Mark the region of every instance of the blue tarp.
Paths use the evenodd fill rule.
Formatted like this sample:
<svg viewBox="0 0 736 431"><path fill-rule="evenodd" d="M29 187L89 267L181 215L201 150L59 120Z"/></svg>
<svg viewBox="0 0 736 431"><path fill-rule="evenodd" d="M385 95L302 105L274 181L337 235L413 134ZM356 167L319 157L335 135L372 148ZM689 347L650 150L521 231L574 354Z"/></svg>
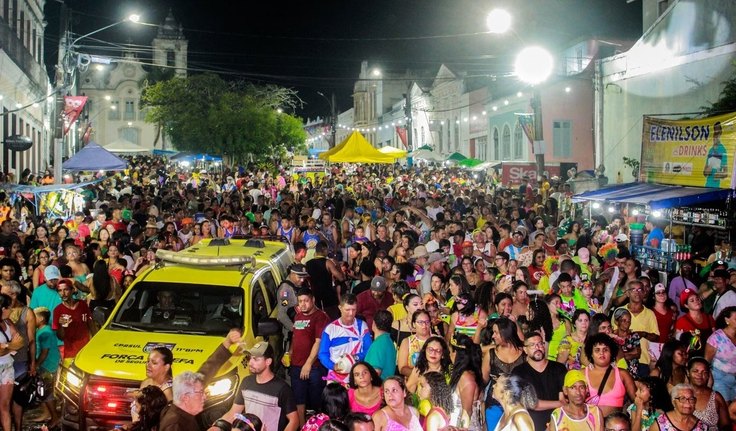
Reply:
<svg viewBox="0 0 736 431"><path fill-rule="evenodd" d="M648 206L652 209L663 209L695 205L709 202L720 201L734 195L734 189L724 189L678 186L650 183L627 183L590 191L573 196L573 201L596 201L616 203L625 203Z"/></svg>
<svg viewBox="0 0 736 431"><path fill-rule="evenodd" d="M167 156L171 156L179 153L178 151L174 150L169 150L153 149L152 152L153 155Z"/></svg>
<svg viewBox="0 0 736 431"><path fill-rule="evenodd" d="M315 156L315 157L324 152L328 150L327 148L321 149L323 148L309 148L308 151L309 156Z"/></svg>
<svg viewBox="0 0 736 431"><path fill-rule="evenodd" d="M196 161L215 162L221 162L222 158L221 157L203 154L179 153L169 158L171 160L181 162L187 161L191 163Z"/></svg>
<svg viewBox="0 0 736 431"><path fill-rule="evenodd" d="M63 170L76 171L95 171L99 170L110 171L114 171L127 169L127 162L103 148L95 142L91 142L73 156L62 164Z"/></svg>

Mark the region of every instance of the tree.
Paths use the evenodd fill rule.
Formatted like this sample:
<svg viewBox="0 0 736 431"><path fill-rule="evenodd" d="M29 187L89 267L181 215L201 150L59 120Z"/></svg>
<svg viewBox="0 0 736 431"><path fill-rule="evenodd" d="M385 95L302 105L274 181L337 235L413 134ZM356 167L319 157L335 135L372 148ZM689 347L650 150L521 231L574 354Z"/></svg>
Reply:
<svg viewBox="0 0 736 431"><path fill-rule="evenodd" d="M175 76L176 71L172 68L157 67L153 66L150 70L146 70L146 75L139 83L139 87L141 90L141 101L143 100L145 93L149 87L159 82L171 79ZM159 122L155 124L155 136L153 144L154 149L160 139L162 142L162 150L164 146L163 123Z"/></svg>
<svg viewBox="0 0 736 431"><path fill-rule="evenodd" d="M717 101L706 106L701 106L703 118L732 112L736 112L736 70L729 79L724 82L723 81L724 87ZM734 61L732 65L736 66L736 61Z"/></svg>
<svg viewBox="0 0 736 431"><path fill-rule="evenodd" d="M289 151L293 152L303 150L306 134L303 130L299 119L277 111L278 107L293 107L300 102L292 90L274 86L259 86L242 82L227 82L213 74L203 74L182 78L176 78L156 83L148 87L142 98L144 105L150 107L145 120L154 123L160 123L176 148L183 151L204 152L221 155L228 154L236 163L246 159L250 153L257 159L267 159L281 158Z"/></svg>

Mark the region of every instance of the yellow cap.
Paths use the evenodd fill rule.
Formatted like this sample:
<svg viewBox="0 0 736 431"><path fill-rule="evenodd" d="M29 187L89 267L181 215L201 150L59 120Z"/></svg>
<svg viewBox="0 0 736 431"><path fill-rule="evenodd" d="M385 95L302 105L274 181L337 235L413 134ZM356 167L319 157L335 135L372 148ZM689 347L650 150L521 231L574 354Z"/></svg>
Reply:
<svg viewBox="0 0 736 431"><path fill-rule="evenodd" d="M571 370L566 373L564 380L564 387L571 387L580 380L587 383L585 374L579 370Z"/></svg>

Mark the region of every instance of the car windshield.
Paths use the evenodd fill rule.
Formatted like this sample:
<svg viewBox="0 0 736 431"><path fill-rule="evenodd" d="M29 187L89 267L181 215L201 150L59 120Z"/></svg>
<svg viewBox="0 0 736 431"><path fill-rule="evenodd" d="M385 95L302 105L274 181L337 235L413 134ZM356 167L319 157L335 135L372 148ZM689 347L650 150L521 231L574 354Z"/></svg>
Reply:
<svg viewBox="0 0 736 431"><path fill-rule="evenodd" d="M159 332L193 333L225 336L231 327L243 328L243 289L236 287L226 287L209 285L151 282L144 281L135 284L125 297L121 299L122 304L113 317L110 329L135 329Z"/></svg>

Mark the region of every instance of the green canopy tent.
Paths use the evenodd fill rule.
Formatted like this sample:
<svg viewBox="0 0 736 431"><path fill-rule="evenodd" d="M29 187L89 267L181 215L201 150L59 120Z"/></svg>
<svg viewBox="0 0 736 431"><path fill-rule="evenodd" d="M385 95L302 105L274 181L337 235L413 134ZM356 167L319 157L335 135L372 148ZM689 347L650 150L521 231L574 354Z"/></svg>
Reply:
<svg viewBox="0 0 736 431"><path fill-rule="evenodd" d="M448 156L446 160L449 161L459 162L463 160L467 159L467 157L457 152L455 152Z"/></svg>
<svg viewBox="0 0 736 431"><path fill-rule="evenodd" d="M458 166L469 168L471 168L479 165L485 162L482 160L477 159L473 158L466 158L468 159L461 160L458 162Z"/></svg>

